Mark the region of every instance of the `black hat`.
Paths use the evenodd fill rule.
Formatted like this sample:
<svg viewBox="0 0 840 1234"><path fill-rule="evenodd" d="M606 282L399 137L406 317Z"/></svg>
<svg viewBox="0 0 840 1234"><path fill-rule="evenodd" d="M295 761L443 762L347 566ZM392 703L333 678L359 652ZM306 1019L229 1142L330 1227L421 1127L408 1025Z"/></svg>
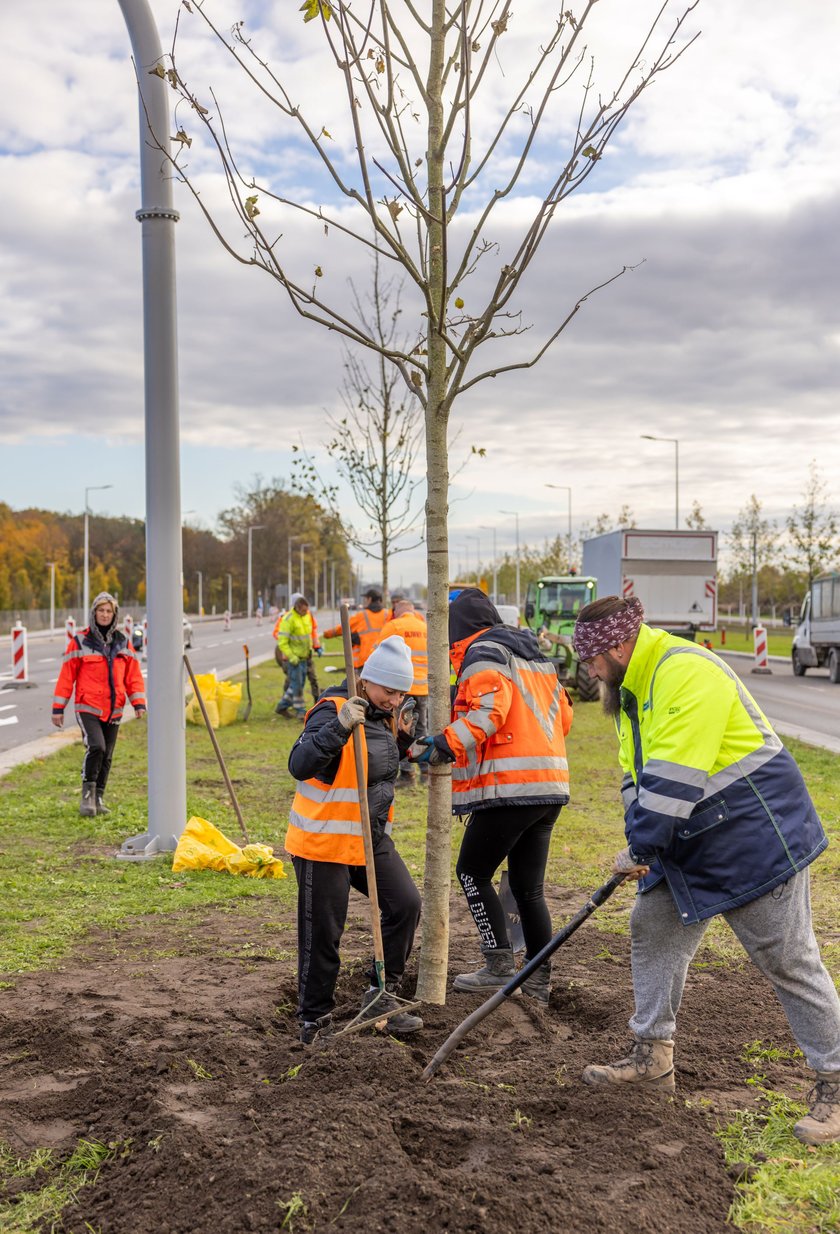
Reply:
<svg viewBox="0 0 840 1234"><path fill-rule="evenodd" d="M503 624L500 615L488 597L478 588L469 587L463 589L449 605L449 642L450 646L488 627Z"/></svg>
<svg viewBox="0 0 840 1234"><path fill-rule="evenodd" d="M382 600L382 592L378 589L374 587L371 587L363 592L363 598L368 598L375 602Z"/></svg>

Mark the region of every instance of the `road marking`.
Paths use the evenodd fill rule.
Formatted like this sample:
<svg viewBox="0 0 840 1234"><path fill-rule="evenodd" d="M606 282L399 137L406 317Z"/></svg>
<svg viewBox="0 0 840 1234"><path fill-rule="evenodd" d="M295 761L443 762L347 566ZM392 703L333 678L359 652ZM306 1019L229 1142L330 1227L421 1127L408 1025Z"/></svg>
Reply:
<svg viewBox="0 0 840 1234"><path fill-rule="evenodd" d="M39 663L55 663L58 657L50 657L48 658L42 658L37 661Z"/></svg>
<svg viewBox="0 0 840 1234"><path fill-rule="evenodd" d="M217 642L216 642L204 645L206 649L217 648L220 644Z"/></svg>
<svg viewBox="0 0 840 1234"><path fill-rule="evenodd" d="M7 726L19 723L18 722L18 717L16 716L6 718L0 718L0 726Z"/></svg>
<svg viewBox="0 0 840 1234"><path fill-rule="evenodd" d="M0 706L0 711L14 710L17 704L9 704L7 705Z"/></svg>

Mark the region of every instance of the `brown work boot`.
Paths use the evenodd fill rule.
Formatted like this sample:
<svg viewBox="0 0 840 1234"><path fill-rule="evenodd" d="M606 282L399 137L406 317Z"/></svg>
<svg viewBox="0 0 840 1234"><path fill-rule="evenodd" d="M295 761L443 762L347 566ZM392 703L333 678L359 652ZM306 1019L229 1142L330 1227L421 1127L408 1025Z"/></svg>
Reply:
<svg viewBox="0 0 840 1234"><path fill-rule="evenodd" d="M384 1013L396 1011L401 1002L395 993L396 983L387 983L385 989L381 992L376 988L372 987L364 994L358 1019L365 1021L369 1020L375 1024ZM384 1023L385 1032L399 1036L408 1036L423 1029L423 1018L406 1010L390 1016Z"/></svg>
<svg viewBox="0 0 840 1234"><path fill-rule="evenodd" d="M97 813L96 788L96 781L84 781L82 788L82 794L79 809L80 815L86 817L96 817Z"/></svg>
<svg viewBox="0 0 840 1234"><path fill-rule="evenodd" d="M793 1132L798 1139L808 1145L822 1145L840 1140L840 1072L818 1073L816 1084L809 1094L808 1100L811 1107L808 1114L794 1125Z"/></svg>
<svg viewBox="0 0 840 1234"><path fill-rule="evenodd" d="M547 961L539 967L524 981L520 987L524 995L531 997L542 1006L548 1006L551 988L551 961Z"/></svg>
<svg viewBox="0 0 840 1234"><path fill-rule="evenodd" d="M516 974L513 948L509 946L505 948L482 948L482 953L485 959L485 966L475 972L456 975L453 984L453 989L458 992L477 992L490 991L503 988Z"/></svg>
<svg viewBox="0 0 840 1234"><path fill-rule="evenodd" d="M591 1065L585 1068L582 1074L582 1081L592 1086L625 1084L671 1092L675 1090L673 1059L673 1041L635 1039L631 1046L628 1056L610 1065Z"/></svg>

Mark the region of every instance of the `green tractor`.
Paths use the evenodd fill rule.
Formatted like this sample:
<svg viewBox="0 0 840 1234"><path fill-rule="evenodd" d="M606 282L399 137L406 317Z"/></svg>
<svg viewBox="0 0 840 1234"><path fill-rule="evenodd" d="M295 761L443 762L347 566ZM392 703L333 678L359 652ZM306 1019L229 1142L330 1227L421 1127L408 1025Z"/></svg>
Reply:
<svg viewBox="0 0 840 1234"><path fill-rule="evenodd" d="M597 580L593 577L570 575L542 578L528 585L524 614L527 625L536 633L541 648L554 665L559 679L566 686L575 689L580 701L596 701L600 694L598 681L591 677L585 665L580 662L571 645L571 636L578 613L583 607L597 598Z"/></svg>

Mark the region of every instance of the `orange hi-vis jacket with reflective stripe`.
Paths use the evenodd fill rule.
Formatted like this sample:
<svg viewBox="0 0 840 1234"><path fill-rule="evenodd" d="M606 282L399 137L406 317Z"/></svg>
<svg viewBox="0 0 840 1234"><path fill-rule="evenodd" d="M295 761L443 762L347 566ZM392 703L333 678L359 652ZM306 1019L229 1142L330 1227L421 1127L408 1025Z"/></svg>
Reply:
<svg viewBox="0 0 840 1234"><path fill-rule="evenodd" d="M353 737L344 744L335 778L331 784L315 778L297 782L285 843L286 852L310 860L361 866L365 864L358 781L357 783ZM343 696L327 696L319 701L319 707L331 702L338 710L346 700ZM359 725L363 759L367 765L367 746L363 725ZM392 803L384 833L391 835L394 811Z"/></svg>
<svg viewBox="0 0 840 1234"><path fill-rule="evenodd" d="M75 712L93 715L103 722L117 723L121 719L126 701L130 702L136 710L146 710L145 685L136 654L120 630L114 633L109 655L102 643L91 636L89 627L69 639L56 685L52 708L53 715L63 714L75 687Z"/></svg>
<svg viewBox="0 0 840 1234"><path fill-rule="evenodd" d="M401 636L406 643L411 654L414 680L409 693L416 696L428 696L428 661L427 646L428 632L426 622L417 613L407 612L401 616L393 618L384 625L377 640L377 645L393 634Z"/></svg>
<svg viewBox="0 0 840 1234"><path fill-rule="evenodd" d="M382 609L375 612L367 608L355 612L348 618L351 634L358 634L359 644L353 646L353 665L357 670L363 666L381 637L381 631L389 616L389 610ZM341 637L342 632L340 624L322 633L324 638Z"/></svg>
<svg viewBox="0 0 840 1234"><path fill-rule="evenodd" d="M456 758L453 770L453 813L464 814L490 806L529 806L569 801L569 773L564 739L572 723L572 704L551 663L539 653L533 632L495 625L451 647L451 657L458 674L453 723L441 734Z"/></svg>

